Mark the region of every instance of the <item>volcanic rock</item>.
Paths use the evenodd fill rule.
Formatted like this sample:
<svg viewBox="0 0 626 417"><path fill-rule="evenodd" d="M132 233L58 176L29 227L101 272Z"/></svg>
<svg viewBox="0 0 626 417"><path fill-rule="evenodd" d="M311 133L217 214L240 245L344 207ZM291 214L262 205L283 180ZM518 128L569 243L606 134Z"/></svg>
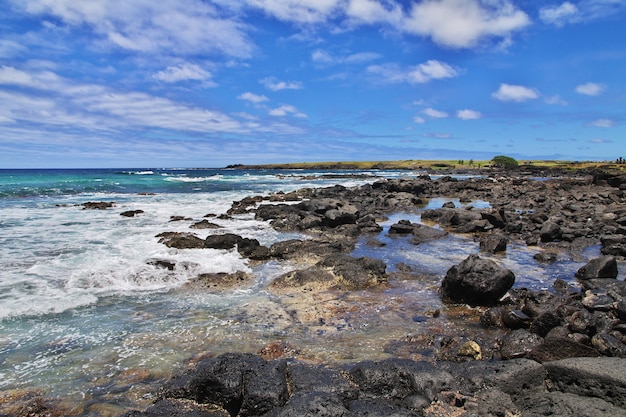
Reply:
<svg viewBox="0 0 626 417"><path fill-rule="evenodd" d="M443 280L441 287L441 292L443 297L453 302L461 302L476 305L491 305L496 304L499 300L512 286L515 280L513 272L497 265L494 261L486 259L482 259L477 255L471 255L458 265L451 267Z"/></svg>

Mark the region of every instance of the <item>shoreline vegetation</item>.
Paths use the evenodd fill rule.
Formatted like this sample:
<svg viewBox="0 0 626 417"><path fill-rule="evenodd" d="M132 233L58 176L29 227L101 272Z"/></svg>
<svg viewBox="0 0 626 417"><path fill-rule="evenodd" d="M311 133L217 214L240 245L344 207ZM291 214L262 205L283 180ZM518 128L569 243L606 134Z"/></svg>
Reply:
<svg viewBox="0 0 626 417"><path fill-rule="evenodd" d="M444 171L457 170L470 171L496 168L492 160L397 160L395 161L345 161L280 163L266 164L235 164L226 166L225 169L258 169L293 170L300 169L333 170L377 170L392 169ZM626 172L626 165L621 158L616 161L568 161L546 160L520 160L517 169L530 170L552 170L569 172L581 170L600 170L622 172Z"/></svg>

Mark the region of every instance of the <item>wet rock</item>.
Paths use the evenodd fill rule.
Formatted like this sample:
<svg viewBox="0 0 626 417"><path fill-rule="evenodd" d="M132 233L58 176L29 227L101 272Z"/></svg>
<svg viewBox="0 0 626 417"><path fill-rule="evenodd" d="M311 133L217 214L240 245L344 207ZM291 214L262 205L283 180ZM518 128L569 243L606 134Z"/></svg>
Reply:
<svg viewBox="0 0 626 417"><path fill-rule="evenodd" d="M358 398L359 394L357 386L353 383L349 377L349 373L339 369L333 369L326 366L301 363L297 362L289 365L288 370L290 389L292 393L308 392L322 392L336 395L344 401Z"/></svg>
<svg viewBox="0 0 626 417"><path fill-rule="evenodd" d="M283 292L289 292L290 290L297 289L301 291L308 292L317 291L330 288L336 285L336 281L334 275L327 271L314 266L308 269L291 271L278 277L270 284L270 288L274 291Z"/></svg>
<svg viewBox="0 0 626 417"><path fill-rule="evenodd" d="M115 203L116 202L86 202L81 204L84 210L86 209L99 210L103 210L114 207Z"/></svg>
<svg viewBox="0 0 626 417"><path fill-rule="evenodd" d="M585 280L601 278L616 278L618 274L617 262L614 256L606 255L591 260L584 266L579 269L576 274L576 277L582 280Z"/></svg>
<svg viewBox="0 0 626 417"><path fill-rule="evenodd" d="M507 311L503 316L504 323L508 328L513 330L525 328L529 327L531 322L531 318L522 311L516 309Z"/></svg>
<svg viewBox="0 0 626 417"><path fill-rule="evenodd" d="M548 334L541 345L538 346L526 355L527 358L532 359L538 362L544 363L568 358L591 357L595 357L600 356L600 353L592 347L585 345L567 337L555 337Z"/></svg>
<svg viewBox="0 0 626 417"><path fill-rule="evenodd" d="M202 239L191 233L173 232L164 232L155 236L159 238L159 243L162 243L171 248L184 249L200 249L205 247L205 241Z"/></svg>
<svg viewBox="0 0 626 417"><path fill-rule="evenodd" d="M592 337L591 342L592 346L598 350L602 355L611 357L626 358L626 345L619 340L615 337L609 334L603 333L598 333Z"/></svg>
<svg viewBox="0 0 626 417"><path fill-rule="evenodd" d="M262 348L259 352L259 356L266 360L270 360L292 358L299 354L301 352L297 348L287 341L279 341L270 343Z"/></svg>
<svg viewBox="0 0 626 417"><path fill-rule="evenodd" d="M462 344L457 351L457 356L466 357L470 357L476 360L482 360L482 350L480 346L477 342L471 340Z"/></svg>
<svg viewBox="0 0 626 417"><path fill-rule="evenodd" d="M372 215L366 215L366 216L359 218L356 222L361 232L364 233L374 234L379 233L383 231L383 227L378 224L375 217Z"/></svg>
<svg viewBox="0 0 626 417"><path fill-rule="evenodd" d="M574 394L581 396L600 398L619 407L626 408L626 361L616 358L600 357L602 358L572 358L544 364L549 380L554 387L562 392Z"/></svg>
<svg viewBox="0 0 626 417"><path fill-rule="evenodd" d="M229 233L214 235L210 235L205 239L204 244L204 248L221 249L231 249L235 247L239 243L244 239L240 236L235 234Z"/></svg>
<svg viewBox="0 0 626 417"><path fill-rule="evenodd" d="M615 256L626 257L626 232L622 231L618 231L618 234L603 236L601 240L602 247L600 252L604 255L611 255Z"/></svg>
<svg viewBox="0 0 626 417"><path fill-rule="evenodd" d="M409 242L415 245L434 240L442 238L448 235L446 231L427 226L426 225L414 224L412 232L412 236Z"/></svg>
<svg viewBox="0 0 626 417"><path fill-rule="evenodd" d="M363 394L371 398L392 398L398 400L402 400L408 397L418 395L423 397L430 401L434 400L439 392L448 388L454 380L452 375L430 363L399 359L389 359L382 361L366 361L358 363L350 369L351 378Z"/></svg>
<svg viewBox="0 0 626 417"><path fill-rule="evenodd" d="M133 217L139 214L143 214L145 212L142 210L128 210L130 211L125 211L119 214L122 216L127 217Z"/></svg>
<svg viewBox="0 0 626 417"><path fill-rule="evenodd" d="M285 404L288 397L288 393L286 377L286 363L282 361L266 361L256 355L231 353L222 355L213 359L206 359L199 362L196 367L181 375L175 377L167 383L161 393L161 398L180 398L189 399L201 404L212 404L228 411L230 415L252 416L261 415Z"/></svg>
<svg viewBox="0 0 626 417"><path fill-rule="evenodd" d="M325 257L334 253L346 253L351 251L355 247L352 242L344 240L309 240L291 239L285 241L277 242L270 247L270 256L275 258L289 260L295 260L310 264L317 262Z"/></svg>
<svg viewBox="0 0 626 417"><path fill-rule="evenodd" d="M542 242L552 242L561 239L563 233L560 226L555 223L550 221L546 221L542 226L540 232L540 238Z"/></svg>
<svg viewBox="0 0 626 417"><path fill-rule="evenodd" d="M550 252L539 252L532 257L539 262L546 263L552 263L556 261L558 256L554 253Z"/></svg>
<svg viewBox="0 0 626 417"><path fill-rule="evenodd" d="M166 398L157 401L145 411L131 411L119 417L170 417L174 416L179 417L231 417L227 411L220 407L212 405L203 404L199 404L191 400Z"/></svg>
<svg viewBox="0 0 626 417"><path fill-rule="evenodd" d="M191 218L179 215L174 215L170 216L170 221L171 222L185 221L192 220Z"/></svg>
<svg viewBox="0 0 626 417"><path fill-rule="evenodd" d="M530 331L540 336L541 337L545 337L552 329L557 327L561 325L562 321L558 314L551 311L547 311L542 313L532 320L530 327Z"/></svg>
<svg viewBox="0 0 626 417"><path fill-rule="evenodd" d="M390 226L389 233L391 235L405 235L412 234L410 241L413 244L418 244L441 238L449 234L443 230L416 223L412 223L407 220L400 220L399 222Z"/></svg>
<svg viewBox="0 0 626 417"><path fill-rule="evenodd" d="M524 329L518 329L508 333L502 338L500 352L502 359L507 359L521 358L525 356L542 343L543 339L537 335Z"/></svg>
<svg viewBox="0 0 626 417"><path fill-rule="evenodd" d="M154 258L156 259L148 259L146 262L147 264L173 271L176 265L176 262L174 261L163 259L158 259Z"/></svg>
<svg viewBox="0 0 626 417"><path fill-rule="evenodd" d="M218 292L231 290L244 287L248 287L252 285L254 277L253 276L242 271L238 271L234 273L207 273L201 274L189 281L185 286L206 291L216 291Z"/></svg>
<svg viewBox="0 0 626 417"><path fill-rule="evenodd" d="M239 253L244 257L254 260L266 260L270 258L270 249L265 246L260 245L259 241L257 239L241 238L237 243L237 248Z"/></svg>
<svg viewBox="0 0 626 417"><path fill-rule="evenodd" d="M505 327L504 316L508 311L502 307L491 307L481 315L480 320L481 325L487 328L496 327Z"/></svg>
<svg viewBox="0 0 626 417"><path fill-rule="evenodd" d="M480 212L472 210L471 206L466 208L459 208L455 209L445 208L428 210L424 210L420 216L424 220L437 222L443 226L454 227L465 227L473 222L482 220L482 216Z"/></svg>
<svg viewBox="0 0 626 417"><path fill-rule="evenodd" d="M190 228L195 229L217 229L222 227L220 225L207 221L209 220L205 219L201 221L194 224L190 226Z"/></svg>
<svg viewBox="0 0 626 417"><path fill-rule="evenodd" d="M386 264L382 261L377 259L365 257L355 258L351 256L343 254L333 254L318 263L318 267L330 269L335 277L339 280L341 287L353 289L367 288L376 286L387 281L386 268Z"/></svg>
<svg viewBox="0 0 626 417"><path fill-rule="evenodd" d="M490 235L481 236L479 243L481 252L492 253L502 252L506 251L508 240L507 238L501 235L489 234Z"/></svg>
<svg viewBox="0 0 626 417"><path fill-rule="evenodd" d="M593 311L597 310L602 311L608 311L612 310L615 306L615 302L614 298L609 295L605 292L601 290L587 290L584 294L582 301L582 305L585 306L588 310Z"/></svg>
<svg viewBox="0 0 626 417"><path fill-rule="evenodd" d="M344 402L341 398L334 394L322 392L305 392L294 394L284 406L274 409L263 417L284 417L307 416L333 417L340 416L351 417L355 415L345 407Z"/></svg>
<svg viewBox="0 0 626 417"><path fill-rule="evenodd" d="M399 222L394 224L390 226L389 230L389 234L391 235L396 234L404 235L413 233L414 225L408 220L400 220Z"/></svg>
<svg viewBox="0 0 626 417"><path fill-rule="evenodd" d="M496 304L501 297L511 288L515 280L513 272L499 266L493 261L486 259L482 259L476 255L471 255L465 260L449 269L442 283L441 288L442 296L454 302L461 302L478 305L491 305Z"/></svg>

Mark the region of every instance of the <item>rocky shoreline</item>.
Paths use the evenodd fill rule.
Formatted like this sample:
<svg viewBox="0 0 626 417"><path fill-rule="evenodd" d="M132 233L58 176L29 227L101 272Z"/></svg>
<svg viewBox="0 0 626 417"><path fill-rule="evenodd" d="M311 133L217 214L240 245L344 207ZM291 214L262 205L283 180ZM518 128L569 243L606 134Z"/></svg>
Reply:
<svg viewBox="0 0 626 417"><path fill-rule="evenodd" d="M294 416L315 415L338 416L436 416L479 415L508 416L528 415L587 416L626 415L626 283L618 278L618 266L626 255L626 176L597 172L538 180L529 176L490 173L487 177L458 180L448 175L433 181L429 176L378 181L354 188L338 186L246 198L233 204L227 215L251 214L278 230L305 233L310 239L294 239L265 247L255 240L231 234L215 233L203 240L192 233L162 233L161 242L171 247L235 249L255 263L273 259L293 261L299 267L273 280L268 291L293 298L293 312L301 321L318 320L323 314L312 306L320 301L313 296L325 291L354 291L386 285L390 277L384 261L349 255L360 237L378 235L382 229L378 223L392 213L412 211L430 197L453 197L463 201L488 200L490 208L457 207L452 203L422 213L423 225L404 220L392 225L388 233L409 237L414 246L453 233L473 234L485 253L505 251L509 242L520 242L537 249L536 262L553 262L560 250L577 256L588 246L600 244L602 254L578 270L575 285L558 278L549 290L512 289L515 274L474 253L458 265L452 266L441 283L441 296L447 303L477 308L481 327L500 330L489 340L467 337L416 338L392 342L385 349L395 358L342 365L308 363L297 358L297 349L286 343L268 347L258 354L233 354L201 358L161 388L156 403L145 411L130 411L124 416ZM218 291L243 285L251 279L244 274L201 276L192 284ZM437 354L422 360L418 353L430 348ZM419 273L397 267L405 274Z"/></svg>
<svg viewBox="0 0 626 417"><path fill-rule="evenodd" d="M269 320L280 319L287 330L293 327L321 335L338 335L376 316L379 323L400 318L422 324L413 335L402 328L376 346L381 360L320 361L303 346L292 344L287 334L254 353L206 353L190 358L183 371L160 386L152 405L143 410L124 411L120 416L505 416L591 416L626 415L626 285L623 268L626 255L626 175L601 171L575 172L525 170L512 172L486 170L481 177L473 170L467 179L454 178L463 172L392 179L373 178L371 183L354 187L335 186L248 197L234 202L225 215L209 214L200 221L174 214L169 221L189 223L190 232L163 231L154 238L166 246L182 250L207 248L236 251L253 266L274 262L289 265L290 270L263 286L280 304L276 311L258 312ZM448 268L447 273L433 277L410 265L353 254L358 242L372 248L384 246L383 223L387 221L386 238L402 241L418 250L428 244L461 235L476 245L476 252ZM499 265L498 256L520 245L535 253L532 262L547 266L565 257L583 265L574 275L551 280L547 289L529 289L515 284L515 272ZM254 286L257 277L241 271L234 273L202 274L189 281L180 291L225 293ZM301 237L263 246L259 241L223 231L219 221L243 218L268 222L274 229ZM78 415L35 395L16 399L7 416ZM385 289L396 288L405 292L404 284L414 289L425 285L443 307L431 309L386 298ZM147 259L154 268L177 269L175 259ZM81 205L83 209L111 210L114 202L91 202ZM445 201L439 208L423 209L432 198ZM143 215L142 209L118 213L125 218ZM589 260L588 247L601 252ZM420 223L410 213L422 215Z"/></svg>

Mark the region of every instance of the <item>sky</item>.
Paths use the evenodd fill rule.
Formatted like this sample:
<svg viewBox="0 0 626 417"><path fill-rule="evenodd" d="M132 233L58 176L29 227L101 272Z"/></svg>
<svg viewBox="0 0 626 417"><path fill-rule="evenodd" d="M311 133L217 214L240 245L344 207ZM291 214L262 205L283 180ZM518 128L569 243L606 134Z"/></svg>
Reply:
<svg viewBox="0 0 626 417"><path fill-rule="evenodd" d="M227 165L321 161L450 160L485 160L501 154L518 159L597 161L626 157L626 0L206 0L0 0L0 168L177 167L223 167Z"/></svg>

